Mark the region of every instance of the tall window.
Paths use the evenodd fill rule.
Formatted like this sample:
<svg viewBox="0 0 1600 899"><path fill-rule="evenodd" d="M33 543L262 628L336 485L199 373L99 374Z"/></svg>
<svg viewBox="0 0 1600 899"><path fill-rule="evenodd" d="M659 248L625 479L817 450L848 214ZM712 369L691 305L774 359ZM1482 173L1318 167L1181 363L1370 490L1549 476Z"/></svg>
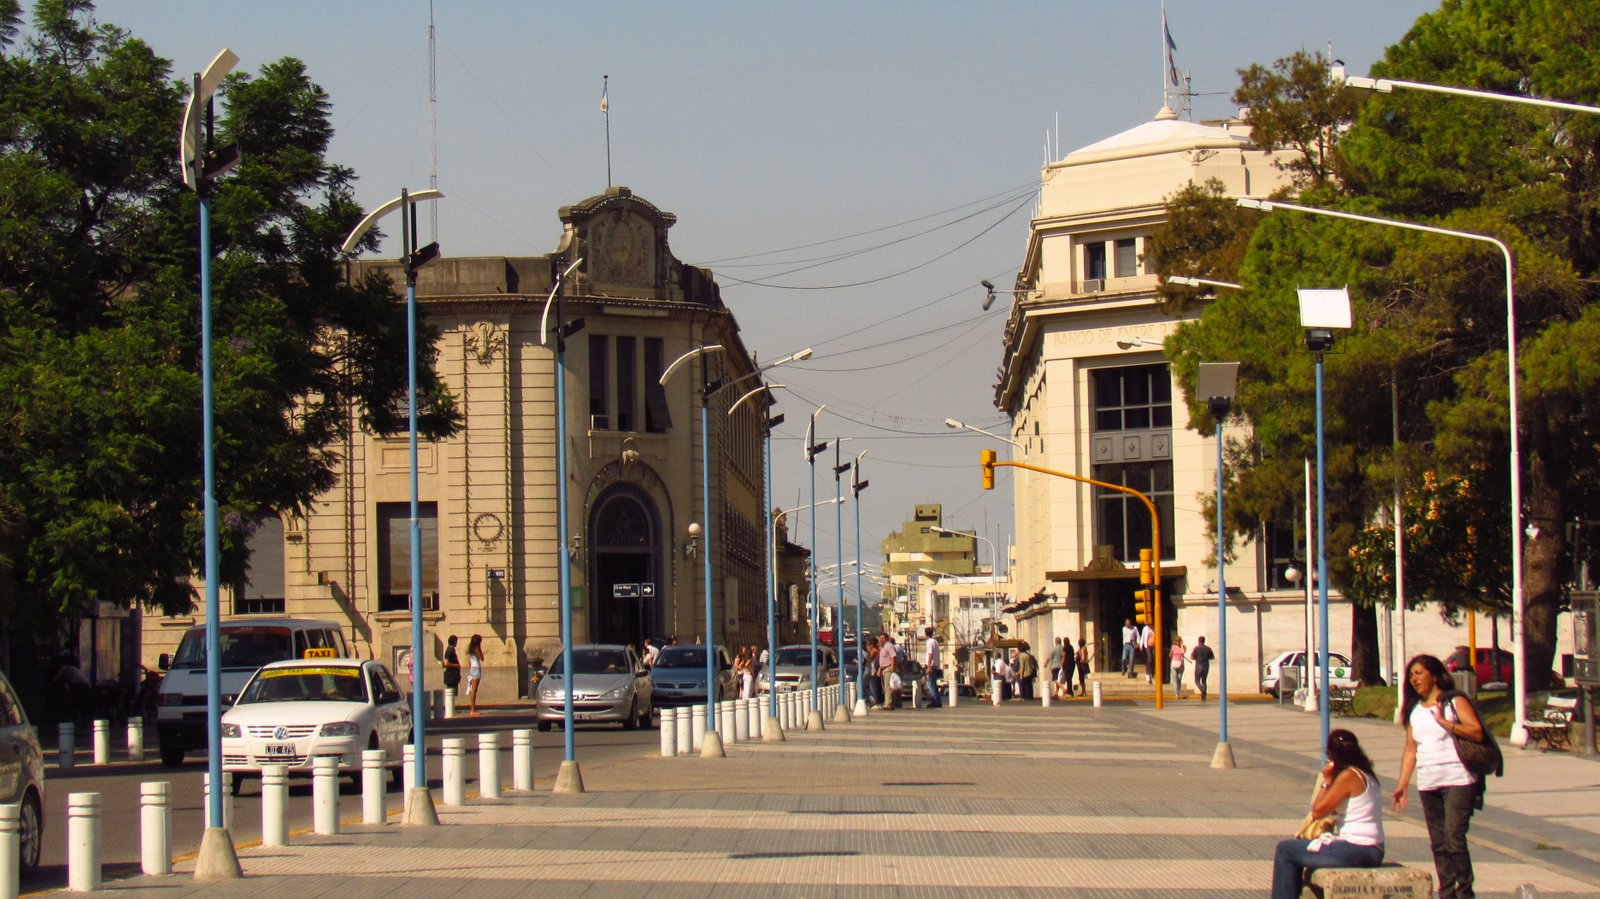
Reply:
<svg viewBox="0 0 1600 899"><path fill-rule="evenodd" d="M409 611L411 585L410 502L377 504L378 612ZM432 502L419 503L419 516L421 535L421 589L424 609L437 611L439 590L438 504Z"/></svg>
<svg viewBox="0 0 1600 899"><path fill-rule="evenodd" d="M1095 428L1097 432L1171 427L1171 384L1167 366L1162 364L1096 370L1093 374L1095 409Z"/></svg>
<svg viewBox="0 0 1600 899"><path fill-rule="evenodd" d="M1115 240L1114 276L1118 278L1132 277L1138 274L1137 241L1133 238Z"/></svg>
<svg viewBox="0 0 1600 899"><path fill-rule="evenodd" d="M1096 486L1096 543L1110 545L1119 560L1126 562L1137 561L1140 548L1150 548L1152 534L1149 510L1138 497ZM1161 558L1172 558L1175 554L1172 465L1168 462L1145 462L1094 466L1093 479L1134 489L1150 497L1159 514L1161 527Z"/></svg>
<svg viewBox="0 0 1600 899"><path fill-rule="evenodd" d="M637 430L637 387L636 338L620 336L616 338L616 391L617 395L616 430L629 432Z"/></svg>
<svg viewBox="0 0 1600 899"><path fill-rule="evenodd" d="M646 337L644 344L645 430L650 433L663 433L671 427L671 418L664 388L659 382L663 369L663 339Z"/></svg>
<svg viewBox="0 0 1600 899"><path fill-rule="evenodd" d="M271 515L257 524L256 529L247 537L248 558L243 582L235 587L235 614L281 614L285 612L285 588L284 529L281 519L275 515Z"/></svg>
<svg viewBox="0 0 1600 899"><path fill-rule="evenodd" d="M609 409L609 397L608 338L603 335L589 335L589 403L591 420L590 427L599 430L610 430Z"/></svg>
<svg viewBox="0 0 1600 899"><path fill-rule="evenodd" d="M1104 242L1095 242L1084 245L1084 278L1091 280L1103 280L1106 276L1106 250Z"/></svg>

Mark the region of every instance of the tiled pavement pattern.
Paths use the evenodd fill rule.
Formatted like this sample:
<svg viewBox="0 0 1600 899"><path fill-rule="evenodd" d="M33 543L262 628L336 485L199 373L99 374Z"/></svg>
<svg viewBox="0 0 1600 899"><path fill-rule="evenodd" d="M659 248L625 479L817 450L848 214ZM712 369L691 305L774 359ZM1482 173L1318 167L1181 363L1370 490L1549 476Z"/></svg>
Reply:
<svg viewBox="0 0 1600 899"><path fill-rule="evenodd" d="M785 744L737 744L724 760L643 758L583 769L588 794L561 797L545 792L439 810L445 826L435 829L351 826L340 837L297 836L289 849L240 848L246 880L198 885L187 877L193 861L179 863L179 876L108 881L107 890L150 896L428 897L571 896L912 896L1257 897L1265 895L1273 844L1298 823L1316 764L1318 716L1258 702L1230 706L1230 733L1239 769L1210 769L1217 730L1216 705L1181 700L1158 712L1147 702L1094 708L1082 702L996 709L988 705L877 714L818 734L794 733ZM1507 896L1529 882L1544 896L1600 896L1600 762L1511 749L1508 776L1492 784L1488 810L1474 820L1472 835L1481 896ZM1418 805L1387 821L1390 859L1432 869ZM1400 732L1385 722L1340 719L1359 733L1389 785L1397 772ZM346 796L344 811L355 816L360 799Z"/></svg>

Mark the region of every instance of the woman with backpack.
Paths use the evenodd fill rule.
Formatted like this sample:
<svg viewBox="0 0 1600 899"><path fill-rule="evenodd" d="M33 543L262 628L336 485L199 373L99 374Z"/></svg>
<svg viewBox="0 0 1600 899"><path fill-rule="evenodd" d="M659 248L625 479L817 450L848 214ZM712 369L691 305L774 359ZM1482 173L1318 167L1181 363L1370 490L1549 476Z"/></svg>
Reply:
<svg viewBox="0 0 1600 899"><path fill-rule="evenodd" d="M1482 808L1483 781L1465 766L1456 747L1456 738L1486 743L1486 731L1470 699L1453 689L1453 682L1442 661L1431 655L1417 655L1407 664L1403 711L1406 733L1399 778L1391 800L1396 811L1407 807L1407 787L1415 775L1438 876L1438 899L1474 899L1473 874L1466 833L1474 808Z"/></svg>

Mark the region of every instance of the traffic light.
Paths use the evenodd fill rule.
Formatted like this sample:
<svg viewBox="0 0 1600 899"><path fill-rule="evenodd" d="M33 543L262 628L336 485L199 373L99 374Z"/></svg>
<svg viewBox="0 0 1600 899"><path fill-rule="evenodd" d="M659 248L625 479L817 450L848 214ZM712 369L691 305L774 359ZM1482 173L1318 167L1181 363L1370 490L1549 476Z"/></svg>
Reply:
<svg viewBox="0 0 1600 899"><path fill-rule="evenodd" d="M986 449L980 451L980 463L982 470L982 485L984 490L992 490L994 486L994 467L997 456L996 450Z"/></svg>
<svg viewBox="0 0 1600 899"><path fill-rule="evenodd" d="M1141 588L1135 592L1137 624L1154 624L1156 595L1157 589L1155 585L1152 561L1152 553L1150 549L1140 549L1139 576Z"/></svg>

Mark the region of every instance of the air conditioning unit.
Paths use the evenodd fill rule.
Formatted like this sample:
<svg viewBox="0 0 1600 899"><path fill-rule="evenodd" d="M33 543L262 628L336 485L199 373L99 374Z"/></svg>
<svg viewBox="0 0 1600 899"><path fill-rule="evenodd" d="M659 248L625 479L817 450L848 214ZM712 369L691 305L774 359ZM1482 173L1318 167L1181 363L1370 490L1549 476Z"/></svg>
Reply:
<svg viewBox="0 0 1600 899"><path fill-rule="evenodd" d="M1101 278L1099 279L1085 279L1083 283L1082 291L1088 293L1099 292L1105 291L1105 279Z"/></svg>

